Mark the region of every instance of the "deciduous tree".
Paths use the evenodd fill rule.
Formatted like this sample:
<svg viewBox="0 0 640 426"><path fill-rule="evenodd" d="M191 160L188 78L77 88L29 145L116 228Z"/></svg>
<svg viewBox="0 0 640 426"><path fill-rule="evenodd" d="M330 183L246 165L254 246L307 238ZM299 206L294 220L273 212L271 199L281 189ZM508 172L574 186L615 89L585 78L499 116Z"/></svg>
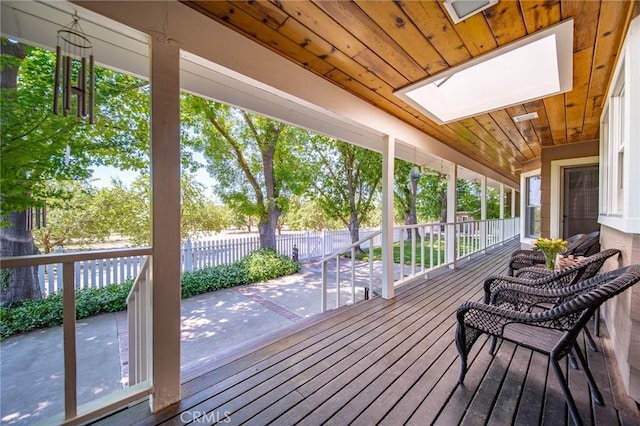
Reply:
<svg viewBox="0 0 640 426"><path fill-rule="evenodd" d="M320 135L309 135L309 139L305 144L305 153L303 159L307 164L305 170L308 174L306 179L311 185L311 189L325 213L331 218L341 221L350 232L352 242L358 241L360 225L375 208L375 203L379 198L382 175L382 159L381 154L341 141Z"/></svg>
<svg viewBox="0 0 640 426"><path fill-rule="evenodd" d="M96 123L93 127L73 116L52 115L54 55L49 51L9 42L2 38L2 84L1 91L2 109L0 154L2 161L0 172L0 213L2 220L0 235L3 256L16 256L36 253L26 211L30 208L44 206L70 197L63 187L50 182L84 180L91 176L91 164L116 164L122 167L133 168L145 167L148 162L148 112L149 108L148 89L144 81L99 67L96 68ZM36 268L23 268L22 272L16 269L3 274L1 298L4 304L17 303L26 298L40 298Z"/></svg>
<svg viewBox="0 0 640 426"><path fill-rule="evenodd" d="M198 135L193 144L194 148L203 153L207 160L207 169L217 182L214 190L221 200L245 216L257 216L261 247L275 247L277 224L289 197L300 190L301 186L298 177L300 164L291 154L293 145L297 143L301 133L298 129L262 116L193 96L185 95L183 106L183 120L194 134Z"/></svg>

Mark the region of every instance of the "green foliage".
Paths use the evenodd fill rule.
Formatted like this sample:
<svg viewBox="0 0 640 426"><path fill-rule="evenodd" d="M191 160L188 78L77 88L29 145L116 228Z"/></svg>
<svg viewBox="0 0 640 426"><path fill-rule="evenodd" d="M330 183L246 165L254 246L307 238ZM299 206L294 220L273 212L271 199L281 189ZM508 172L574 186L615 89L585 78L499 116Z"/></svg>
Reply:
<svg viewBox="0 0 640 426"><path fill-rule="evenodd" d="M16 86L3 88L1 92L2 109L0 154L2 158L0 189L2 196L1 215L62 200L69 200L70 194L51 182L84 180L90 177L92 164L109 164L124 169L144 169L148 167L149 127L149 87L145 81L99 67L95 71L96 99L96 125L88 125L86 121L77 119L73 113L67 116L52 114L54 54L42 49L19 45L10 50L3 44L2 66L3 74L13 67L16 72ZM66 156L67 146L71 154Z"/></svg>
<svg viewBox="0 0 640 426"><path fill-rule="evenodd" d="M263 281L299 272L301 265L269 248L255 251L236 263L205 268L193 271L184 272L181 277L181 297L185 298L224 288ZM34 301L28 300L17 306L0 308L0 338L4 339L12 335L41 328L56 326L62 324L62 313L63 297L62 293L54 293L43 299ZM85 288L76 291L76 318L81 319L102 313L122 311L126 308L126 298L131 288L133 280L120 284L115 284L101 288Z"/></svg>
<svg viewBox="0 0 640 426"><path fill-rule="evenodd" d="M431 252L433 251L434 259L433 261L434 265L438 263L437 257L440 257L439 264L444 263L446 251L444 242L434 242L433 250L431 248L430 242L425 242L424 247L425 265L431 265ZM411 264L412 257L411 248L411 241L404 241L404 256L403 263L409 265ZM394 243L393 250L394 263L399 264L400 263L400 243ZM416 264L420 265L422 253L422 249L419 243L415 246L415 254ZM373 259L380 261L382 260L382 247L374 247L373 254ZM369 261L369 250L366 250L357 254L358 260Z"/></svg>
<svg viewBox="0 0 640 426"><path fill-rule="evenodd" d="M340 221L328 217L321 207L317 197L292 197L289 202L289 207L283 219L289 230L311 230L316 231L340 229L344 227Z"/></svg>
<svg viewBox="0 0 640 426"><path fill-rule="evenodd" d="M446 221L445 211L446 213L447 189L447 178L445 174L437 174L422 176L419 180L419 189L417 195L417 208L418 222L435 222Z"/></svg>
<svg viewBox="0 0 640 426"><path fill-rule="evenodd" d="M0 308L0 338L5 338L12 335L32 330L60 325L63 319L63 292L50 294L47 298L39 300L26 300L18 306ZM126 309L126 299L133 281L130 280L122 284L111 285L103 288L85 288L76 291L76 318L81 319L101 313L120 311Z"/></svg>
<svg viewBox="0 0 640 426"><path fill-rule="evenodd" d="M49 253L57 247L73 242L81 246L105 240L111 233L113 221L104 215L104 208L99 201L99 191L85 183L79 182L60 181L50 183L71 194L70 199L53 202L47 205L47 215L46 226L32 231L36 246L45 253Z"/></svg>
<svg viewBox="0 0 640 426"><path fill-rule="evenodd" d="M234 210L234 214L241 217L258 217L261 244L274 244L276 226L281 213L286 211L289 199L293 194L300 193L303 187L303 182L300 178L301 163L293 154L295 145L299 145L307 133L301 130L262 116L186 94L182 98L182 122L194 136L188 144L206 157L208 173L217 181L214 190L219 198Z"/></svg>
<svg viewBox="0 0 640 426"><path fill-rule="evenodd" d="M246 271L247 281L254 282L265 281L275 277L289 275L300 271L300 264L291 260L286 256L278 254L275 249L268 247L254 252L242 260L241 263Z"/></svg>
<svg viewBox="0 0 640 426"><path fill-rule="evenodd" d="M300 162L307 164L304 168L305 181L309 183L309 197L316 197L318 203L324 212L329 218L339 220L347 229L358 229L361 223L365 222L374 211L379 199L382 175L382 156L378 153L321 135L309 135L309 139L299 153Z"/></svg>

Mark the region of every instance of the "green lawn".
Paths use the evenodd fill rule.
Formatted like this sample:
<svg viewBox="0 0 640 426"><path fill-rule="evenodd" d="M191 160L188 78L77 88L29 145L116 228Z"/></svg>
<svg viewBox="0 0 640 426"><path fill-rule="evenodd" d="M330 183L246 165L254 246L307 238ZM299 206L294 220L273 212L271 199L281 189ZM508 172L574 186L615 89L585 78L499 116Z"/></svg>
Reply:
<svg viewBox="0 0 640 426"><path fill-rule="evenodd" d="M443 263L445 258L445 248L444 243L439 245L436 241L434 244L433 253L434 257L440 256L440 263ZM411 264L411 241L404 241L404 264ZM394 263L400 263L400 244L395 242L393 251L394 255ZM430 243L426 241L424 246L425 258L425 264L430 266ZM381 247L374 247L373 254L374 260L382 260L382 251ZM420 265L421 259L421 247L419 243L416 246L415 257L417 265ZM369 250L365 250L364 253L358 253L356 257L360 260L369 261Z"/></svg>
<svg viewBox="0 0 640 426"><path fill-rule="evenodd" d="M444 240L440 242L434 241L433 253L435 260L439 254L441 264L445 262L445 258L446 250ZM404 264L411 264L411 240L404 241ZM425 257L425 264L430 266L430 259L431 253L430 246L430 242L425 241L424 247ZM419 241L416 241L415 255L416 265L420 265L421 259L421 247ZM394 255L394 263L400 263L400 243L395 243L393 251ZM363 253L357 253L356 256L358 260L369 261L369 250L365 249ZM374 247L373 254L374 260L382 260L382 251L381 247Z"/></svg>

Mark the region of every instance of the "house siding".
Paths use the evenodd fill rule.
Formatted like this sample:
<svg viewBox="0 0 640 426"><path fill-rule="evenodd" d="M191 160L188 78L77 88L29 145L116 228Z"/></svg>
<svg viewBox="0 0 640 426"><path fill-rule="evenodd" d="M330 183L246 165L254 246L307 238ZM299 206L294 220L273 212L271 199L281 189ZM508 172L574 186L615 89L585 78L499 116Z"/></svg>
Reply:
<svg viewBox="0 0 640 426"><path fill-rule="evenodd" d="M602 314L605 320L606 326L611 338L617 361L626 391L635 401L640 402L640 287L635 286L608 302L603 309ZM602 270L611 270L615 268L632 264L640 264L640 234L628 234L603 225L601 229L601 249L615 248L621 250L622 254L618 262L609 261Z"/></svg>
<svg viewBox="0 0 640 426"><path fill-rule="evenodd" d="M587 157L598 156L599 150L599 141L595 140L587 142L562 145L563 146L545 147L542 149L541 160L541 237L550 238L551 228L551 165L552 161L578 158Z"/></svg>

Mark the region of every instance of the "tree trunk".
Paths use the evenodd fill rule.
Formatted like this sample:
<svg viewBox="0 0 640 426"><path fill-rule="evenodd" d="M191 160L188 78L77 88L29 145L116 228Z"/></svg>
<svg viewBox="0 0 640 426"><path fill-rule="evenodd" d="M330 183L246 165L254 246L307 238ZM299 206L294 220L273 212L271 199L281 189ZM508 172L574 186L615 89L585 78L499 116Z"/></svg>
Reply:
<svg viewBox="0 0 640 426"><path fill-rule="evenodd" d="M357 217L357 213L353 212L352 212L350 216L349 230L352 244L356 242L360 239L359 234L359 228L360 222ZM356 246L356 251L362 251L360 245Z"/></svg>
<svg viewBox="0 0 640 426"><path fill-rule="evenodd" d="M258 226L259 227L260 241L260 247L263 248L268 247L277 248L276 241L276 227L280 212L277 206L270 204L267 210L267 214L261 220Z"/></svg>
<svg viewBox="0 0 640 426"><path fill-rule="evenodd" d="M38 276L38 267L27 267L8 269L3 269L0 278L0 305L7 306L17 304L24 300L29 299L35 300L42 298L42 293L39 285ZM26 223L26 216L25 212L14 212L2 218L3 221L11 222L9 226L0 229L0 252L2 257L29 255L40 254L34 244L31 231L27 230Z"/></svg>
<svg viewBox="0 0 640 426"><path fill-rule="evenodd" d="M409 206L408 212L405 213L405 224L410 225L417 225L417 218L416 203L417 193L418 179L411 179L410 182ZM411 240L411 229L407 229L407 238ZM419 229L415 229L416 237L420 237Z"/></svg>
<svg viewBox="0 0 640 426"><path fill-rule="evenodd" d="M42 294L38 280L38 267L23 267L11 269L3 269L0 276L0 305L7 306L17 304L26 299L42 299ZM31 231L27 230L26 221L26 212L12 212L1 218L3 222L9 222L8 226L0 227L0 257L6 257L38 254ZM3 90L14 90L17 86L17 78L19 67L14 63L8 61L6 66L1 71L1 86ZM21 44L8 43L5 38L1 40L1 53L21 59L25 57L25 53Z"/></svg>
<svg viewBox="0 0 640 426"><path fill-rule="evenodd" d="M260 240L261 248L268 247L276 248L276 230L281 211L276 203L279 195L276 180L274 164L275 149L277 138L270 142L266 148L262 149L262 158L265 181L266 205L266 214L261 215L259 226Z"/></svg>

